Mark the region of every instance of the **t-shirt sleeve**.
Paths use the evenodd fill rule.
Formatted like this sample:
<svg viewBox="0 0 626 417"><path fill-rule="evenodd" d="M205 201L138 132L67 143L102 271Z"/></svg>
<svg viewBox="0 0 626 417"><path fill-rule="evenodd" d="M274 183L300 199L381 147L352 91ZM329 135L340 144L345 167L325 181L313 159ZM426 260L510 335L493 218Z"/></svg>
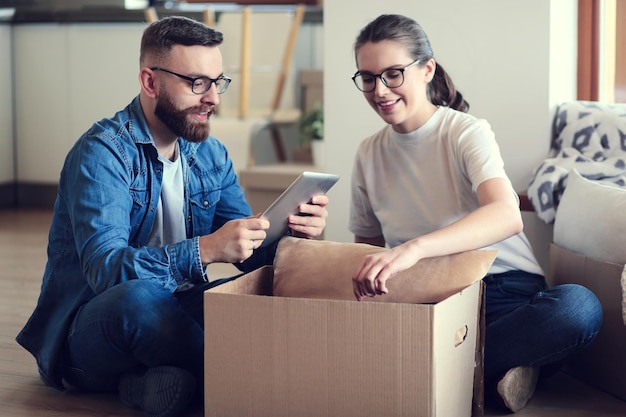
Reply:
<svg viewBox="0 0 626 417"><path fill-rule="evenodd" d="M362 144L356 155L352 172L351 183L351 199L348 230L356 236L368 237L374 237L382 235L382 228L380 223L374 213L369 199L364 172L362 153L364 150L364 145Z"/></svg>
<svg viewBox="0 0 626 417"><path fill-rule="evenodd" d="M490 125L486 120L476 119L469 125L462 127L458 135L459 139L459 152L461 156L464 169L472 185L472 190L476 192L480 184L489 179L496 178L502 178L511 184L504 168L504 163L493 131Z"/></svg>

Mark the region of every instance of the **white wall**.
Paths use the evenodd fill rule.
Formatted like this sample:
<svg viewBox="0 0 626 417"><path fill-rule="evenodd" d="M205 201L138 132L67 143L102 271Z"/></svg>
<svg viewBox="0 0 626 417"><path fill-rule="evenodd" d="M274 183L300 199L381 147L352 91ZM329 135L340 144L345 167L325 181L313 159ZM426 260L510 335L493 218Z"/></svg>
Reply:
<svg viewBox="0 0 626 417"><path fill-rule="evenodd" d="M575 98L576 48L576 2L565 0L474 0L441 0L436 2L421 0L389 0L371 3L364 7L362 0L324 0L324 39L325 152L326 170L341 175L342 179L329 193L331 202L326 239L338 241L352 241L353 237L347 229L350 177L353 156L360 141L384 125L349 79L355 71L353 44L360 29L381 13L403 13L417 20L428 34L437 60L442 63L471 106L470 113L489 120L496 134L509 176L518 191L527 187L532 171L547 154L553 109L557 102ZM532 219L526 221L526 229L533 230Z"/></svg>
<svg viewBox="0 0 626 417"><path fill-rule="evenodd" d="M15 60L16 122L18 181L45 184L56 184L67 151L84 131L96 121L111 116L126 105L139 91L137 76L139 43L145 24L76 24L70 25L50 24L14 25Z"/></svg>
<svg viewBox="0 0 626 417"><path fill-rule="evenodd" d="M0 24L0 184L8 183L12 184L14 180L14 164L13 159L14 155L13 138L13 104L11 59L11 26L7 24Z"/></svg>
<svg viewBox="0 0 626 417"><path fill-rule="evenodd" d="M142 23L51 24L0 25L2 30L0 64L0 93L11 86L10 71L3 71L4 65L9 66L11 59L3 59L5 46L10 51L9 35L13 35L15 89L16 93L14 130L17 140L17 178L13 178L13 156L12 105L9 94L2 94L0 105L9 110L0 114L0 161L8 160L0 165L0 184L6 175L8 180L41 184L56 184L65 156L72 145L84 131L96 121L112 115L127 105L139 91L138 74L140 40L146 25ZM237 170L244 169L247 163L251 128L259 119L251 110L249 119L243 120L232 116L238 108L238 81L234 80L228 92L221 97L221 119L214 120L212 131L229 149ZM275 64L271 71L252 75L266 79L252 78L249 107L260 106L268 114L279 70ZM285 86L281 107L293 107L296 100L294 87L297 69L320 68L321 56L301 50L297 53L291 76ZM235 18L231 37L226 36L222 48L225 68L234 65L240 51L235 34L239 31L240 18ZM285 41L271 42L257 34L254 57L263 56L263 48L273 50L273 63L281 64ZM316 46L321 42L322 32L320 26L306 24L298 39L300 47ZM282 22L287 30L290 18ZM286 30L274 32L286 34Z"/></svg>

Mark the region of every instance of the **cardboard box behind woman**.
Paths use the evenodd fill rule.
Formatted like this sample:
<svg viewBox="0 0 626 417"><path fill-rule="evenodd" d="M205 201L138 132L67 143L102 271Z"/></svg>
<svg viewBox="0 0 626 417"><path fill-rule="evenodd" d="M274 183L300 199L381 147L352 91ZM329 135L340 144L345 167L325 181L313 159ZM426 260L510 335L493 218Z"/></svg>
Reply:
<svg viewBox="0 0 626 417"><path fill-rule="evenodd" d="M584 350L573 356L568 362L566 368L568 372L593 385L621 399L626 401L626 329L622 316L622 300L621 277L624 265L593 258L563 248L553 242L550 248L550 277L553 284L575 283L583 285L595 293L602 305L603 317L602 325L596 339Z"/></svg>

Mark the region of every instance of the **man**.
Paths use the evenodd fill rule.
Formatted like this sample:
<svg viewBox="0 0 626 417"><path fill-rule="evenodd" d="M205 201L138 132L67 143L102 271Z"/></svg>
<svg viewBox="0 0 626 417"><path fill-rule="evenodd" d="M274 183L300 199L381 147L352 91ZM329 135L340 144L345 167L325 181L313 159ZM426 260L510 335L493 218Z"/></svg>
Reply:
<svg viewBox="0 0 626 417"><path fill-rule="evenodd" d="M66 385L92 392L118 391L121 401L149 416L169 417L179 415L196 398L201 398L203 374L203 291L225 280L207 280L205 266L215 262L234 263L243 273L273 262L277 241L259 249L270 223L260 216L252 216L224 145L209 134L209 119L231 80L222 73L221 41L222 34L186 17L168 17L149 25L142 38L140 57L140 94L114 117L96 122L70 150L61 173L49 238L48 257L38 306L16 340L35 356L43 381L62 390ZM289 217L290 233L295 236L313 238L320 235L325 225L327 197L321 194L298 208L305 215Z"/></svg>

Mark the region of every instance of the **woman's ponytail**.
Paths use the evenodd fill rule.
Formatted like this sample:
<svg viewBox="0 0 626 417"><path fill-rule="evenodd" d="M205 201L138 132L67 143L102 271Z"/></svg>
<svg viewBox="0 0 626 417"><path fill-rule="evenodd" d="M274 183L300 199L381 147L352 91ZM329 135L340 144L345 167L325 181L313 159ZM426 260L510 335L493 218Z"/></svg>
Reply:
<svg viewBox="0 0 626 417"><path fill-rule="evenodd" d="M434 105L446 106L462 112L467 112L469 109L469 104L463 97L461 93L457 91L451 79L443 67L439 63L437 65L434 76L428 88L428 92L430 100Z"/></svg>

